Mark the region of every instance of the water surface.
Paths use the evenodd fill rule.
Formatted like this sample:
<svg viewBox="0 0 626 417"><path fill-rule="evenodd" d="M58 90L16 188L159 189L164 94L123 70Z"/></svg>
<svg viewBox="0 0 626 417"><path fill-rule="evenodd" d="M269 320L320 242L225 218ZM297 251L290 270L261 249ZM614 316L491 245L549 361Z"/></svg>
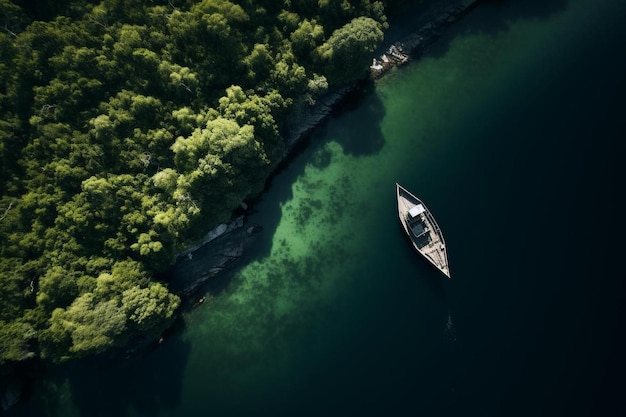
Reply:
<svg viewBox="0 0 626 417"><path fill-rule="evenodd" d="M274 179L249 220L265 227L260 242L251 255L204 304L185 316L185 327L158 348L119 363L97 360L62 369L45 381L30 404L15 409L10 415L94 416L319 415L538 415L620 415L625 410L620 372L623 368L623 272L617 268L619 232L617 218L618 157L622 140L626 65L624 53L626 7L620 1L489 1L453 27L420 60L382 79L319 130L300 154ZM394 193L396 180L422 198L437 217L446 238L453 280L446 280L413 253L397 222Z"/></svg>

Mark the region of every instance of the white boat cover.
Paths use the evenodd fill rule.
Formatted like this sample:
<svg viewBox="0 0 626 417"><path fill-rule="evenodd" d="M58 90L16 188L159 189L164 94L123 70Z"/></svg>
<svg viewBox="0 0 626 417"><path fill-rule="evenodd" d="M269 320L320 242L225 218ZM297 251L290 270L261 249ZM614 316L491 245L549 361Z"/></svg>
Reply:
<svg viewBox="0 0 626 417"><path fill-rule="evenodd" d="M425 207L421 204L418 204L409 210L409 214L410 214L412 218L414 218L419 215L425 212L426 211Z"/></svg>

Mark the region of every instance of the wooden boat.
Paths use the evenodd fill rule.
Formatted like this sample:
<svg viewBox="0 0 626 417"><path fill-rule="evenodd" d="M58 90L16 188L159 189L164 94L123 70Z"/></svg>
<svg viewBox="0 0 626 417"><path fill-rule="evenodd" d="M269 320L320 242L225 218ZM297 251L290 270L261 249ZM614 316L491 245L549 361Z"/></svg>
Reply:
<svg viewBox="0 0 626 417"><path fill-rule="evenodd" d="M432 214L421 200L400 185L396 183L398 213L401 224L405 232L411 241L414 248L419 253L430 263L448 278L451 278L447 255L447 250L442 232Z"/></svg>

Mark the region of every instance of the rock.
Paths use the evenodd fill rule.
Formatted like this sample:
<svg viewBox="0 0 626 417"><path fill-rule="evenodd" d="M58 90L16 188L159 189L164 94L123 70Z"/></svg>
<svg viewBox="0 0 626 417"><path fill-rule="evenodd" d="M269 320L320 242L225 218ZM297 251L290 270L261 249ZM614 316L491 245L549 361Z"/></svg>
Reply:
<svg viewBox="0 0 626 417"><path fill-rule="evenodd" d="M445 12L441 14L436 18L436 23L439 25L443 25L447 20L449 18L449 14L446 12Z"/></svg>
<svg viewBox="0 0 626 417"><path fill-rule="evenodd" d="M172 280L170 284L171 291L186 298L198 292L203 285L236 263L244 254L246 249L256 241L255 235L261 230L261 226L253 225L246 228L242 227L244 223L242 217L233 222L222 233L208 243L194 249L194 255L192 259L183 258L179 257L172 271Z"/></svg>
<svg viewBox="0 0 626 417"><path fill-rule="evenodd" d="M21 397L22 387L15 384L9 384L6 389L0 401L2 410L6 411L13 406L19 401Z"/></svg>
<svg viewBox="0 0 626 417"><path fill-rule="evenodd" d="M461 16L469 11L480 0L441 0L432 2L429 9L421 14L415 23L420 29L395 42L394 45L404 45L404 50L401 50L402 57L391 55L396 58L393 64L385 67L381 70L376 70L371 69L370 74L372 78L378 78L394 66L407 62L410 54L416 55L422 49L440 36L440 30L446 26L458 20ZM388 49L389 54L392 49Z"/></svg>
<svg viewBox="0 0 626 417"><path fill-rule="evenodd" d="M218 237L224 233L228 230L228 225L225 224L221 224L217 226L206 235L205 241L208 242Z"/></svg>
<svg viewBox="0 0 626 417"><path fill-rule="evenodd" d="M258 225L255 225L248 227L247 230L248 235L252 235L253 234L258 233L263 230L262 226Z"/></svg>
<svg viewBox="0 0 626 417"><path fill-rule="evenodd" d="M176 255L176 258L186 257L191 260L194 252L201 248L201 247L225 234L229 233L243 226L244 222L244 216L242 215L227 224L221 224L215 227L208 232L200 243L196 245L191 247L184 251Z"/></svg>

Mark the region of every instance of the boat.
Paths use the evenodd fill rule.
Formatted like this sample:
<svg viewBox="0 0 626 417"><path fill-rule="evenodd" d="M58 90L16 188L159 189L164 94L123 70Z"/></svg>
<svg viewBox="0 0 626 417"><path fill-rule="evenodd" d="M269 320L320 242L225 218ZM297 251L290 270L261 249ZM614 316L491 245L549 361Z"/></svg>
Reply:
<svg viewBox="0 0 626 417"><path fill-rule="evenodd" d="M401 224L406 234L409 238L415 250L425 259L448 278L451 278L447 254L447 250L442 232L433 215L422 201L396 182L398 214Z"/></svg>

